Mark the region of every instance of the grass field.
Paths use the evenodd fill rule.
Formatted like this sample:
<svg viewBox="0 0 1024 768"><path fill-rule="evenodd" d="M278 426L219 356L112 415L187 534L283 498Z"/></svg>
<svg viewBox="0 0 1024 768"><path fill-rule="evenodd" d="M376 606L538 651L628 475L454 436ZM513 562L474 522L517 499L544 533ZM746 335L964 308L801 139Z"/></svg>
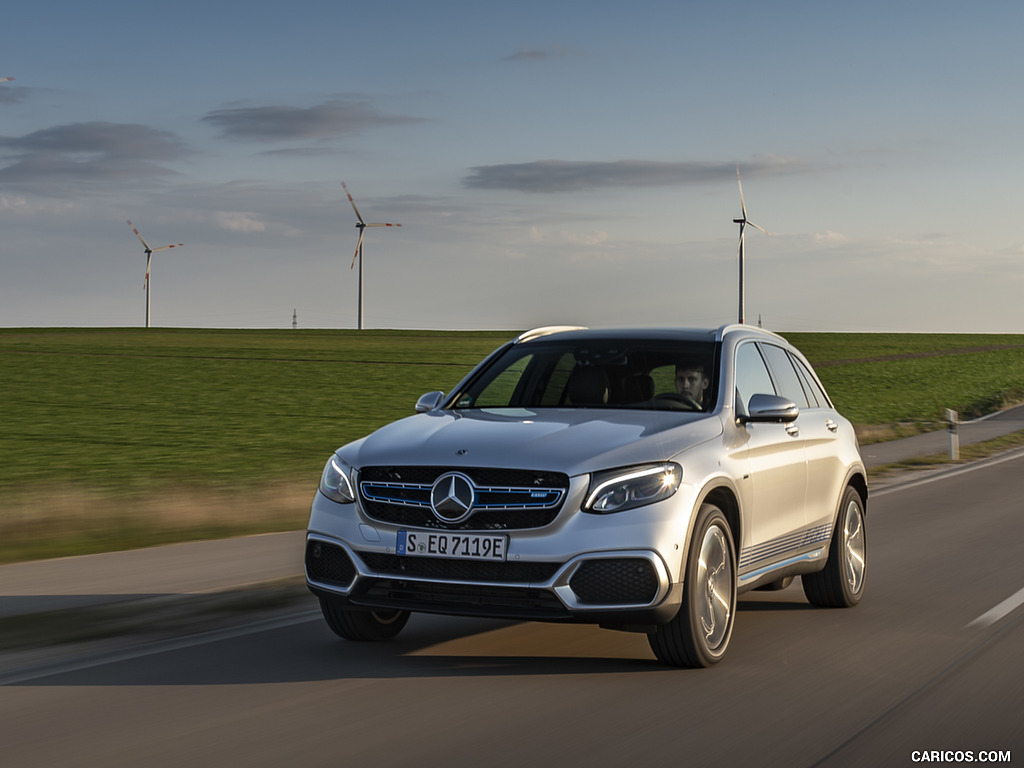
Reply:
<svg viewBox="0 0 1024 768"><path fill-rule="evenodd" d="M0 561L95 551L177 540L302 527L322 465L332 449L411 412L418 396L433 389L449 390L485 355L515 332L357 331L269 331L126 329L0 329ZM1024 335L787 334L815 364L833 400L865 436L915 431L936 425L947 407L975 416L1024 399Z"/></svg>
<svg viewBox="0 0 1024 768"><path fill-rule="evenodd" d="M974 418L1024 400L1024 335L952 334L785 334L809 358L838 408L857 425L862 434L886 434L886 428L904 424L903 433L933 428L942 421L947 407L957 410L964 419Z"/></svg>

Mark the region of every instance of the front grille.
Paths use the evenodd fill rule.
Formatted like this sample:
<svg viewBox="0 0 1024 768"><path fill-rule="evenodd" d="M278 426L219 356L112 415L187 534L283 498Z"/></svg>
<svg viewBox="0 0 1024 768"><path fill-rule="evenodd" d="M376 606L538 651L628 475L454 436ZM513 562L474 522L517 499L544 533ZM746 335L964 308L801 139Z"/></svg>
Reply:
<svg viewBox="0 0 1024 768"><path fill-rule="evenodd" d="M561 568L560 564L528 562L485 562L439 558L417 557L407 557L385 554L360 552L359 556L369 568L378 573L413 578L439 579L453 581L527 583L547 582Z"/></svg>
<svg viewBox="0 0 1024 768"><path fill-rule="evenodd" d="M431 490L436 479L453 469L444 467L403 466L399 467L367 467L360 470L359 491L363 509L371 519L394 525L452 530L490 530L533 529L549 525L558 514L564 501L569 484L568 476L554 472L484 468L459 468L455 470L471 479L475 490L472 512L466 520L455 523L440 520L431 510Z"/></svg>
<svg viewBox="0 0 1024 768"><path fill-rule="evenodd" d="M308 577L312 581L345 587L351 584L356 575L356 568L345 550L338 546L310 538L307 542L305 559L306 569Z"/></svg>
<svg viewBox="0 0 1024 768"><path fill-rule="evenodd" d="M376 608L385 608L475 616L532 619L540 620L570 618L569 612L553 594L544 589L420 582L391 579L363 579L357 591L349 599L353 604Z"/></svg>
<svg viewBox="0 0 1024 768"><path fill-rule="evenodd" d="M659 588L658 577L651 562L643 558L618 558L616 559L590 560L583 562L570 579L569 586L582 604L599 605L646 605L653 601Z"/></svg>

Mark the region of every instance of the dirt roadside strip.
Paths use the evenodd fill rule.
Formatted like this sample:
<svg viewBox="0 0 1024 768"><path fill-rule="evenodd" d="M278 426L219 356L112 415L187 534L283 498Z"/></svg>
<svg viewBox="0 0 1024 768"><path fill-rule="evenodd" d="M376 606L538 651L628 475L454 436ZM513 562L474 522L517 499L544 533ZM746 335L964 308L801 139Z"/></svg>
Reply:
<svg viewBox="0 0 1024 768"><path fill-rule="evenodd" d="M160 546L151 548L4 565L0 566L0 670L21 667L61 645L67 647L113 637L140 639L182 635L214 629L237 621L241 612L248 620L275 613L316 609L316 601L305 588L303 576L304 531L298 531ZM869 471L946 452L949 439L945 429L904 439L864 446L861 450ZM959 426L962 447L1024 430L1024 405ZM899 479L899 475L872 481L872 488Z"/></svg>
<svg viewBox="0 0 1024 768"><path fill-rule="evenodd" d="M302 605L308 608L316 606L303 580L304 531L297 531L159 546L150 548L11 564L0 566L0 669L22 666L40 656L50 657L54 646L69 644L78 646L112 637L159 638L215 629L237 620L240 613L253 618Z"/></svg>

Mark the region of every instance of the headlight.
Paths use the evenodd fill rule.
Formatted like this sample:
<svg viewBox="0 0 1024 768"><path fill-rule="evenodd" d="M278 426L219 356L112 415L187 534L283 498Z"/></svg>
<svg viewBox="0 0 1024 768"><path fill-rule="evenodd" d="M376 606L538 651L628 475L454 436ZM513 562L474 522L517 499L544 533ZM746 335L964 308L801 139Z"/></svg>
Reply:
<svg viewBox="0 0 1024 768"><path fill-rule="evenodd" d="M666 499L672 496L677 490L682 478L682 468L673 462L620 469L594 474L584 510L600 514L608 514L638 507Z"/></svg>
<svg viewBox="0 0 1024 768"><path fill-rule="evenodd" d="M328 461L323 471L319 488L320 492L335 502L344 503L352 503L355 499L355 493L350 479L351 467L336 456L332 456Z"/></svg>

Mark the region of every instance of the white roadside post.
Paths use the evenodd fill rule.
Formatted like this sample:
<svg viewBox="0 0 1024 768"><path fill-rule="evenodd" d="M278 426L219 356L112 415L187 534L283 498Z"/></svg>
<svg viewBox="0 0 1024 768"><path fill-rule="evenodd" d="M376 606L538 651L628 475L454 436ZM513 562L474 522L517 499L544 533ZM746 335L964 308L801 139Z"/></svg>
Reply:
<svg viewBox="0 0 1024 768"><path fill-rule="evenodd" d="M949 457L951 461L959 461L959 445L958 422L958 412L947 408L946 413L947 425L949 436Z"/></svg>

